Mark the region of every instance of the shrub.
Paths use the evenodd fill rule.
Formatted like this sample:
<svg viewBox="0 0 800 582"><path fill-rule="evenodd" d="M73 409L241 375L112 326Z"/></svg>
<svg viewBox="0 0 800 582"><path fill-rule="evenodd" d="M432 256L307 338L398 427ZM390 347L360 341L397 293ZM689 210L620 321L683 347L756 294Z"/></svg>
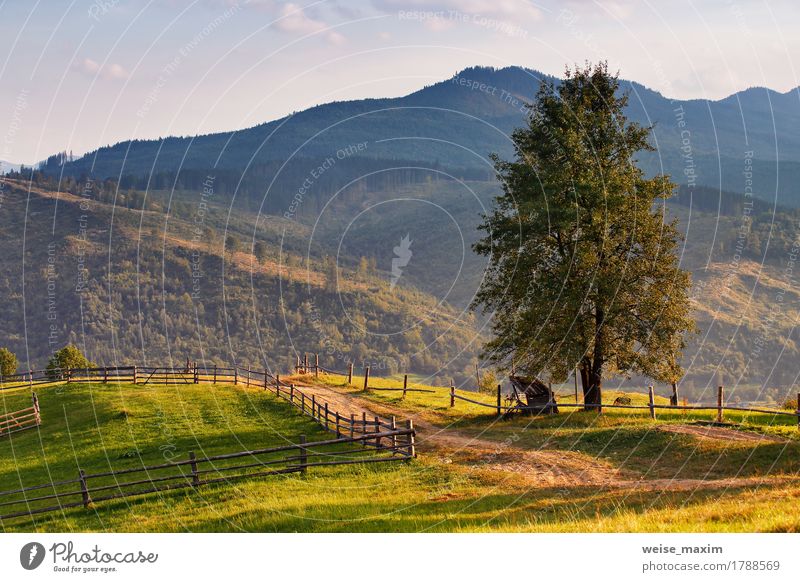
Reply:
<svg viewBox="0 0 800 582"><path fill-rule="evenodd" d="M789 398L784 402L783 406L784 408L789 410L794 411L798 410L798 402L797 398Z"/></svg>
<svg viewBox="0 0 800 582"><path fill-rule="evenodd" d="M9 376L16 373L18 362L15 354L6 348L0 348L0 376Z"/></svg>
<svg viewBox="0 0 800 582"><path fill-rule="evenodd" d="M69 344L52 354L47 366L48 375L51 379L59 377L62 377L62 370L69 369L82 369L96 367L82 353L74 344Z"/></svg>
<svg viewBox="0 0 800 582"><path fill-rule="evenodd" d="M497 375L495 371L491 369L486 369L480 376L479 392L491 394L496 394L497 386L499 383Z"/></svg>

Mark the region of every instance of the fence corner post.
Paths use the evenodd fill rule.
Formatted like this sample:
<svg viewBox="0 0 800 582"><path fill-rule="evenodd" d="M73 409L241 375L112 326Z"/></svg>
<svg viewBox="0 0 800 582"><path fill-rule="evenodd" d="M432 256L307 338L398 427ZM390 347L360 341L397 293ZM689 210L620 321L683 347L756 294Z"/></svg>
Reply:
<svg viewBox="0 0 800 582"><path fill-rule="evenodd" d="M34 410L36 424L41 426L41 418L38 397L34 391L32 394L32 402Z"/></svg>
<svg viewBox="0 0 800 582"><path fill-rule="evenodd" d="M718 386L717 403L717 423L722 423L723 421L724 392L724 389L722 385Z"/></svg>
<svg viewBox="0 0 800 582"><path fill-rule="evenodd" d="M409 432L408 437L408 458L416 458L415 441L415 433L412 419L406 419L406 427Z"/></svg>
<svg viewBox="0 0 800 582"><path fill-rule="evenodd" d="M370 371L370 367L368 364L365 368L364 385L363 390L366 391L368 390L368 386Z"/></svg>
<svg viewBox="0 0 800 582"><path fill-rule="evenodd" d="M451 383L450 390L450 406L451 408L455 406L455 386Z"/></svg>
<svg viewBox="0 0 800 582"><path fill-rule="evenodd" d="M649 385L648 388L649 407L649 411L651 419L655 420L656 418L655 410L654 393L654 389L653 385Z"/></svg>
<svg viewBox="0 0 800 582"><path fill-rule="evenodd" d="M402 399L403 398L404 399L406 397L408 381L408 374L404 374Z"/></svg>

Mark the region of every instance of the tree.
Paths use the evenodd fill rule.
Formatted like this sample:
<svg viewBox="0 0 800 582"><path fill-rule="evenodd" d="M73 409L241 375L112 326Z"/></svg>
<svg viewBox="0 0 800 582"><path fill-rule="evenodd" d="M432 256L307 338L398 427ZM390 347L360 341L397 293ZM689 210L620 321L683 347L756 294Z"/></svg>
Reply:
<svg viewBox="0 0 800 582"><path fill-rule="evenodd" d="M326 255L323 261L323 272L325 279L325 289L329 292L336 292L338 288L338 273L336 259L330 256Z"/></svg>
<svg viewBox="0 0 800 582"><path fill-rule="evenodd" d="M0 376L6 377L16 373L18 362L15 354L6 348L0 348Z"/></svg>
<svg viewBox="0 0 800 582"><path fill-rule="evenodd" d="M664 202L676 188L666 175L646 179L634 160L636 152L653 149L647 141L651 129L627 121L624 112L628 95L620 94L618 77L610 75L604 63L567 72L562 84L543 83L529 111L527 126L514 131L515 161L493 160L504 189L480 227L487 235L473 246L477 252L490 258L490 265L472 306L491 314L494 337L485 347L486 356L497 364L533 374L547 373L553 381L563 381L574 364L579 367L586 404L595 409L602 403L602 382L605 374L637 372L663 381L677 379L681 373L678 362L684 343L684 333L695 328L689 312L690 275L679 267L675 250L681 237L674 221L666 221Z"/></svg>
<svg viewBox="0 0 800 582"><path fill-rule="evenodd" d="M50 358L47 366L48 376L52 378L61 376L63 370L70 369L83 369L96 367L83 354L74 344L69 344L54 353Z"/></svg>
<svg viewBox="0 0 800 582"><path fill-rule="evenodd" d="M263 264L266 260L268 256L268 250L266 244L262 241L257 241L254 246L254 253L259 263Z"/></svg>
<svg viewBox="0 0 800 582"><path fill-rule="evenodd" d="M240 246L238 239L234 235L230 234L225 237L225 248L230 254L234 254L239 251Z"/></svg>

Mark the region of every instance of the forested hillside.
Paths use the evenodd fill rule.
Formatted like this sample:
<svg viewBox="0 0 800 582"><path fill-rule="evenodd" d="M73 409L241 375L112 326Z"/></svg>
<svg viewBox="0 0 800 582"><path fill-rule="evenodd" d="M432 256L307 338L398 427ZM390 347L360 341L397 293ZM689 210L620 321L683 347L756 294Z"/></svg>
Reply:
<svg viewBox="0 0 800 582"><path fill-rule="evenodd" d="M294 350L322 352L327 363L343 369L352 358L358 367L370 362L376 375L410 369L444 381L473 375L477 346L474 319L403 283L391 288L386 274L367 258L339 266L319 245L308 245L308 227L295 221L272 217L259 219L245 211L233 211L202 191L181 200L150 199L144 211L113 204L114 192L101 183L89 183L77 194L54 191L5 180L1 233L4 252L0 260L0 283L5 302L0 327L4 345L18 354L21 368L43 367L49 354L69 341L76 343L98 364L141 362L182 364L188 358L205 362L288 368L294 362ZM126 193L126 199L141 197L142 193Z"/></svg>

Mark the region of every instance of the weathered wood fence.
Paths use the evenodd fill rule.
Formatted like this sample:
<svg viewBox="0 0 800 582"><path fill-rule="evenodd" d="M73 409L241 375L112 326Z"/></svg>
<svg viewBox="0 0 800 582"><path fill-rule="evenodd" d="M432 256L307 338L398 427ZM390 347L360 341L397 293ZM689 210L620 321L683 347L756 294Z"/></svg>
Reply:
<svg viewBox="0 0 800 582"><path fill-rule="evenodd" d="M800 430L800 404L797 410L793 411L754 407L748 407L725 404L723 386L718 387L716 405L690 405L656 404L654 391L651 385L648 390L648 404L644 405L624 404L604 404L568 403L557 402L557 406L563 408L593 408L600 412L605 408L618 409L647 410L652 419L656 419L656 410L695 411L716 411L716 421L720 423L724 422L724 411L734 411L750 413L755 413L796 418ZM493 409L498 416L515 411L526 412L526 407L501 405L500 392L500 385L498 387L496 404L490 404L457 394L455 387L450 386L450 407L455 407L456 399L476 405ZM540 408L530 408L531 412L540 412ZM554 393L552 402L556 403Z"/></svg>
<svg viewBox="0 0 800 582"><path fill-rule="evenodd" d="M0 520L4 520L79 507L89 508L94 503L184 488L195 488L206 485L244 479L294 473L303 473L312 468L343 465L378 463L409 460L415 456L414 427L389 430L375 424L376 431L310 443L301 435L295 444L202 457L198 457L190 451L187 459L163 464L92 473L78 469L76 478L0 492ZM353 449L353 444L371 445Z"/></svg>
<svg viewBox="0 0 800 582"><path fill-rule="evenodd" d="M36 393L32 393L32 406L27 408L0 415L0 437L6 436L12 433L35 427L41 425L41 417L38 399Z"/></svg>

